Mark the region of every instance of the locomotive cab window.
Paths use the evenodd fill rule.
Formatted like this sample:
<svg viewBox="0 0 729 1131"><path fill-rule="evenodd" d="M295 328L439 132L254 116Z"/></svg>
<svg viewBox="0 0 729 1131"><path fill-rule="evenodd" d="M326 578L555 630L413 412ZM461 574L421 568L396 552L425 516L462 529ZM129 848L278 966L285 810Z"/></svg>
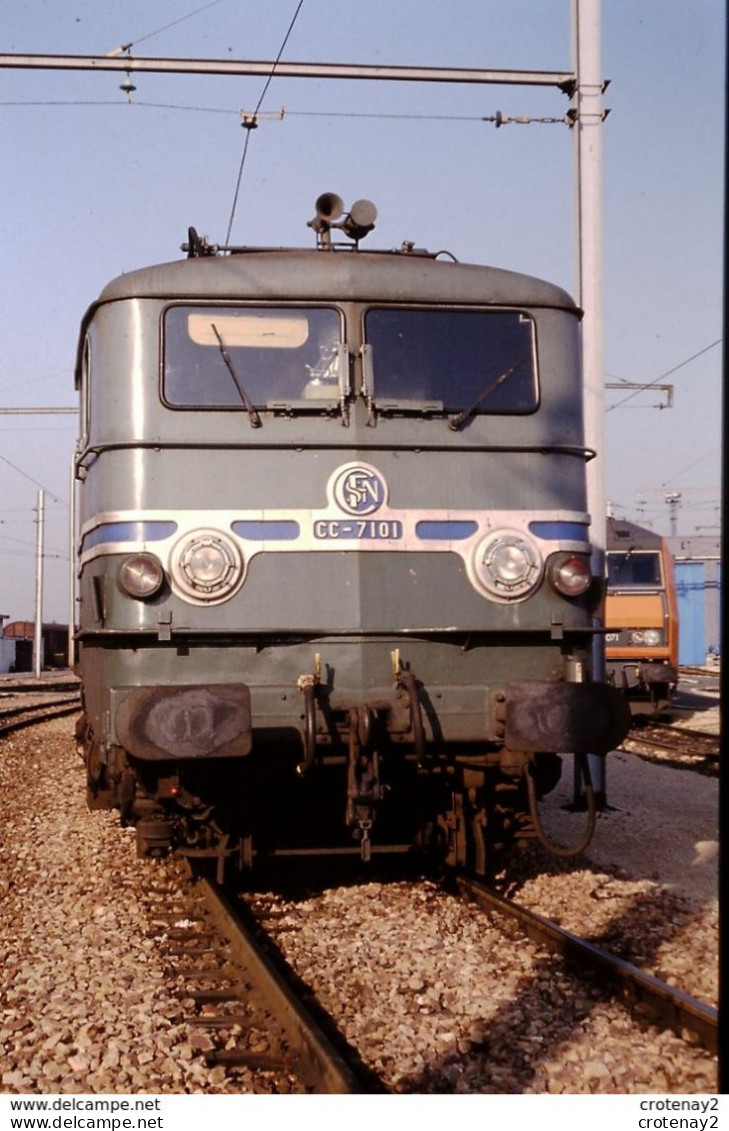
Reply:
<svg viewBox="0 0 729 1131"><path fill-rule="evenodd" d="M656 588L662 586L660 553L656 552L636 551L611 552L607 553L608 586L616 588Z"/></svg>
<svg viewBox="0 0 729 1131"><path fill-rule="evenodd" d="M521 311L482 311L373 308L365 314L365 336L369 355L368 392L380 409L416 408L475 414L528 414L538 408L538 391L534 321Z"/></svg>
<svg viewBox="0 0 729 1131"><path fill-rule="evenodd" d="M337 402L346 392L347 375L339 312L330 308L286 308L176 305L167 309L164 318L163 400L171 407L245 409L247 400L254 408L266 410L291 405L313 408Z"/></svg>

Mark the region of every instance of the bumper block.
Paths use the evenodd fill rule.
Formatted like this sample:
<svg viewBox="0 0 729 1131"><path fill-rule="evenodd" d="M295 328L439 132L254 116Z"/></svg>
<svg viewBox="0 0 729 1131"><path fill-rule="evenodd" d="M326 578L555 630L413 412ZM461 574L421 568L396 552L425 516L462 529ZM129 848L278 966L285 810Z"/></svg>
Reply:
<svg viewBox="0 0 729 1131"><path fill-rule="evenodd" d="M510 749L540 752L585 753L603 754L619 745L631 726L631 714L625 699L618 691L603 683L569 683L526 682L506 684L506 744Z"/></svg>
<svg viewBox="0 0 729 1131"><path fill-rule="evenodd" d="M142 688L129 691L116 710L115 727L118 740L131 755L144 760L195 760L204 758L239 757L249 753L252 746L250 692L245 684Z"/></svg>

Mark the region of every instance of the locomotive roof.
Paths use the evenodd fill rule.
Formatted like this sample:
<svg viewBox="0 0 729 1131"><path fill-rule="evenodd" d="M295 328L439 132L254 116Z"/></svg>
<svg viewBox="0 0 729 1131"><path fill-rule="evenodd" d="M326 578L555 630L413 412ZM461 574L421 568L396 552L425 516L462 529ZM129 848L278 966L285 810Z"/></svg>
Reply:
<svg viewBox="0 0 729 1131"><path fill-rule="evenodd" d="M105 287L96 303L136 297L167 298L228 298L322 300L368 300L400 302L472 302L577 309L573 300L562 288L531 276L493 267L458 263L421 253L263 249L251 249L231 255L196 257L144 268L119 276Z"/></svg>
<svg viewBox="0 0 729 1131"><path fill-rule="evenodd" d="M607 529L606 546L607 550L614 551L623 549L628 550L642 549L647 550L661 549L663 541L662 536L653 531L626 520L609 517L607 521Z"/></svg>

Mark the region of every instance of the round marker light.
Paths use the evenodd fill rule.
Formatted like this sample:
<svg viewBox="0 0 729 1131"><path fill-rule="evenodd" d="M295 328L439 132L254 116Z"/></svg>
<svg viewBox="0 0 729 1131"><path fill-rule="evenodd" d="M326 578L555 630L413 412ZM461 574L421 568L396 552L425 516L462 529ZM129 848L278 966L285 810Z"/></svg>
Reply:
<svg viewBox="0 0 729 1131"><path fill-rule="evenodd" d="M647 629L643 634L645 646L653 647L657 646L661 643L660 633L658 630L652 629Z"/></svg>
<svg viewBox="0 0 729 1131"><path fill-rule="evenodd" d="M488 539L477 551L476 562L479 580L490 593L505 600L521 599L534 589L540 580L542 564L536 547L519 533L504 531Z"/></svg>
<svg viewBox="0 0 729 1131"><path fill-rule="evenodd" d="M184 594L205 603L212 603L227 599L240 584L243 574L243 561L237 546L228 538L216 532L203 531L186 538L180 543L174 555L173 578Z"/></svg>
<svg viewBox="0 0 729 1131"><path fill-rule="evenodd" d="M119 568L118 575L119 585L123 592L136 599L142 600L154 596L160 589L164 580L164 571L161 563L157 557L151 554L142 552L130 556L124 559Z"/></svg>
<svg viewBox="0 0 729 1131"><path fill-rule="evenodd" d="M592 575L588 561L584 558L569 554L556 556L550 564L548 574L550 582L555 590L566 597L578 597L586 592L592 582Z"/></svg>

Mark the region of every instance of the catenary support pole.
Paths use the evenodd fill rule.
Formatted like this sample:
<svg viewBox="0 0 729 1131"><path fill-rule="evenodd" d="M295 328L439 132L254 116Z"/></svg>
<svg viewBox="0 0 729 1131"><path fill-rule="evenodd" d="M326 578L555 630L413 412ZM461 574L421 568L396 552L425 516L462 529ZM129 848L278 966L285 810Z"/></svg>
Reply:
<svg viewBox="0 0 729 1131"><path fill-rule="evenodd" d="M44 489L38 491L37 514L36 569L35 608L34 643L33 652L33 670L36 678L40 678L42 669L43 650L42 627L43 560L44 534Z"/></svg>
<svg viewBox="0 0 729 1131"><path fill-rule="evenodd" d="M69 602L68 617L68 635L67 639L68 667L73 670L75 663L75 634L76 612L76 492L75 453L72 458L70 472L69 505L70 510L69 523L69 583L68 598Z"/></svg>
<svg viewBox="0 0 729 1131"><path fill-rule="evenodd" d="M577 299L584 313L582 323L584 394L585 444L599 453L587 466L588 509L592 517L591 536L593 548L592 567L595 577L604 576L606 521L604 470L604 429L602 251L602 166L603 80L601 71L600 0L572 0L573 65L576 76L576 89L573 97L577 244ZM606 797L605 757L589 755L589 767L599 808L604 808ZM593 647L593 679L605 679L604 636L596 634ZM575 763L575 802L581 801L583 793L581 777Z"/></svg>

